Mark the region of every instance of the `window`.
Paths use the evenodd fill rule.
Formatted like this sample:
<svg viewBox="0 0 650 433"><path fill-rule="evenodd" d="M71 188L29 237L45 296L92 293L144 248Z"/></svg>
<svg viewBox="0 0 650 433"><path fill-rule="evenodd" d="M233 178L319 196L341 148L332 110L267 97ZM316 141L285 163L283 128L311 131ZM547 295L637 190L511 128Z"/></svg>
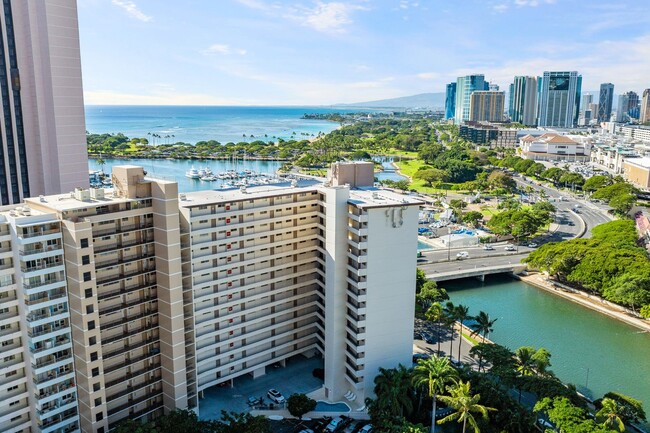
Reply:
<svg viewBox="0 0 650 433"><path fill-rule="evenodd" d="M92 377L100 376L99 375L99 369L100 368L96 367L92 369L91 374L92 372Z"/></svg>
<svg viewBox="0 0 650 433"><path fill-rule="evenodd" d="M103 418L103 412L100 412L96 414L96 421L98 422L102 420Z"/></svg>
<svg viewBox="0 0 650 433"><path fill-rule="evenodd" d="M96 398L94 401L95 406L99 406L103 403L102 402L101 396L100 398Z"/></svg>
<svg viewBox="0 0 650 433"><path fill-rule="evenodd" d="M98 352L92 352L90 355L91 362L92 361L96 361L98 358Z"/></svg>
<svg viewBox="0 0 650 433"><path fill-rule="evenodd" d="M82 257L82 265L86 265L90 264L90 259L89 255L85 255L83 256Z"/></svg>
<svg viewBox="0 0 650 433"><path fill-rule="evenodd" d="M87 305L86 308L86 313L89 314L93 313L94 311L93 305L91 304L92 305Z"/></svg>
<svg viewBox="0 0 650 433"><path fill-rule="evenodd" d="M88 239L89 238L83 238L80 240L80 244L81 248L87 248L89 246Z"/></svg>
<svg viewBox="0 0 650 433"><path fill-rule="evenodd" d="M88 288L86 289L85 290L85 298L89 298L93 296L92 289L93 288Z"/></svg>
<svg viewBox="0 0 650 433"><path fill-rule="evenodd" d="M92 346L96 344L96 337L94 336L89 338L89 346Z"/></svg>
<svg viewBox="0 0 650 433"><path fill-rule="evenodd" d="M101 388L101 387L100 383L94 383L93 386L93 391L96 392L100 390Z"/></svg>
<svg viewBox="0 0 650 433"><path fill-rule="evenodd" d="M87 281L91 281L91 272L84 272L83 275L83 280L87 282Z"/></svg>
<svg viewBox="0 0 650 433"><path fill-rule="evenodd" d="M105 433L104 427L102 427L104 426L100 427L97 429L97 433Z"/></svg>
<svg viewBox="0 0 650 433"><path fill-rule="evenodd" d="M95 329L96 325L95 326L95 322L96 321L92 320L88 322L88 330L92 330Z"/></svg>

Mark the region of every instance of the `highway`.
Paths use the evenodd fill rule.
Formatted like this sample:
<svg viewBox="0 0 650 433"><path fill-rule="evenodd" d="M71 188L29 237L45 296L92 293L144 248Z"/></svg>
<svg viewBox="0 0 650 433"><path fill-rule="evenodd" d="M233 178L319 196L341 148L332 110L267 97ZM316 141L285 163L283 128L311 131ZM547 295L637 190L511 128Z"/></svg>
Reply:
<svg viewBox="0 0 650 433"><path fill-rule="evenodd" d="M607 213L608 208L551 188L537 184L521 177L515 177L516 182L522 190L528 185L537 191L543 190L556 208L555 218L549 232L532 240L539 245L546 243L572 239L578 237L590 237L592 228L613 219ZM495 250L487 251L480 246L457 248L453 249L439 248L423 252L422 257L418 259L418 266L428 274L436 272L442 273L457 270L461 271L484 266L493 266L518 263L534 249L523 245L516 246L517 250L510 252L505 250L506 242L492 244ZM461 251L468 253L469 258L458 260L456 256Z"/></svg>

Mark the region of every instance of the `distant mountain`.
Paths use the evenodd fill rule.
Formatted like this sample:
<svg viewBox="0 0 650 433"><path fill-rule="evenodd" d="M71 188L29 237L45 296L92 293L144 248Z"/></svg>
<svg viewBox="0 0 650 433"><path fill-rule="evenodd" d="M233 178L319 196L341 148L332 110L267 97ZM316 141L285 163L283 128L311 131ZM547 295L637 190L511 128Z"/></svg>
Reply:
<svg viewBox="0 0 650 433"><path fill-rule="evenodd" d="M375 108L379 109L384 108L402 108L400 109L408 108L412 109L419 108L444 109L445 101L445 92L438 92L436 93L425 93L409 96L381 100L344 104L336 104L335 107L357 108Z"/></svg>

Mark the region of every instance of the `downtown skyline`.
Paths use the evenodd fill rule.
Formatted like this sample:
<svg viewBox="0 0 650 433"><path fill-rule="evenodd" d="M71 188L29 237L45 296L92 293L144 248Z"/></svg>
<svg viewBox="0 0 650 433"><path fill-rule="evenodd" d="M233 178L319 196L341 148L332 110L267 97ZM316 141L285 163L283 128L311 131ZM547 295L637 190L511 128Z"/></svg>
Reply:
<svg viewBox="0 0 650 433"><path fill-rule="evenodd" d="M183 7L173 2L155 2L151 0L79 0L79 15L85 104L256 105L324 105L375 100L431 92L444 92L446 84L461 76L476 73L484 74L486 79L506 90L515 75L541 75L543 71L579 70L584 79L582 90L597 89L602 82L613 82L619 92L641 92L650 85L643 73L650 69L650 20L640 4L628 0L614 6L601 0L590 3L540 0L474 1L464 5L415 1L298 1L228 0L214 4L200 0Z"/></svg>

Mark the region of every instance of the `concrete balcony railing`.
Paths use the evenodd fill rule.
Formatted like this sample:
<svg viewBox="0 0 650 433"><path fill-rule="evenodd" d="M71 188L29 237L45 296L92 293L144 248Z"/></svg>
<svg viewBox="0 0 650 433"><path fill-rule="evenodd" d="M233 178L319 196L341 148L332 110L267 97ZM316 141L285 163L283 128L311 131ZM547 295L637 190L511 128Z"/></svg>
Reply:
<svg viewBox="0 0 650 433"><path fill-rule="evenodd" d="M58 229L42 230L31 232L20 234L19 233L18 238L22 239L26 239L54 234L60 234L60 230L57 228Z"/></svg>
<svg viewBox="0 0 650 433"><path fill-rule="evenodd" d="M58 244L56 245L49 245L43 248L36 248L20 250L19 255L23 256L27 256L41 253L54 251L58 251L62 250L62 245Z"/></svg>

